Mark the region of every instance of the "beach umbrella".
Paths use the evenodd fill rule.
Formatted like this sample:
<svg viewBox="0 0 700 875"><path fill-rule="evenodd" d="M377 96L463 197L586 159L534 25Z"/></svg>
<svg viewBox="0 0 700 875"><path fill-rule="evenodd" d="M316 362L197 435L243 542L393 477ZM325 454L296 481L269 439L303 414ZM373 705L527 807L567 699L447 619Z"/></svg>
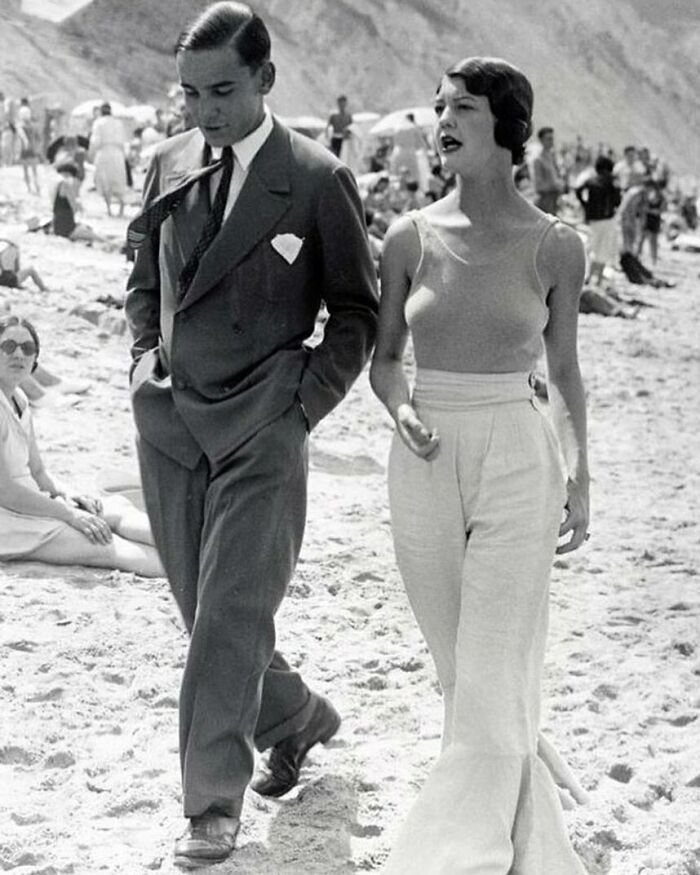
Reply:
<svg viewBox="0 0 700 875"><path fill-rule="evenodd" d="M381 117L379 113L371 111L362 111L358 112L353 112L352 115L353 122L357 124L364 125L370 123L375 123L379 121Z"/></svg>
<svg viewBox="0 0 700 875"><path fill-rule="evenodd" d="M408 108L397 110L383 117L371 128L370 133L375 136L393 136L397 131L405 129L411 125L406 117L409 112L414 115L416 125L422 128L433 128L436 118L434 109L430 107L408 107Z"/></svg>
<svg viewBox="0 0 700 875"><path fill-rule="evenodd" d="M53 140L47 149L46 154L49 163L53 163L56 155L59 150L64 144L67 135L62 135ZM75 138L79 146L87 150L89 146L89 140L86 136L78 135Z"/></svg>
<svg viewBox="0 0 700 875"><path fill-rule="evenodd" d="M72 109L70 113L71 117L76 118L92 118L95 107L99 108L104 102L109 102L112 110L112 115L122 118L126 115L126 107L117 101L100 98L85 101Z"/></svg>
<svg viewBox="0 0 700 875"><path fill-rule="evenodd" d="M279 120L288 127L300 132L307 133L314 137L326 129L327 122L318 117L307 115L301 115L303 116L289 117L278 116Z"/></svg>
<svg viewBox="0 0 700 875"><path fill-rule="evenodd" d="M124 113L125 117L131 119L141 126L157 123L156 107L148 104L138 104L126 107Z"/></svg>

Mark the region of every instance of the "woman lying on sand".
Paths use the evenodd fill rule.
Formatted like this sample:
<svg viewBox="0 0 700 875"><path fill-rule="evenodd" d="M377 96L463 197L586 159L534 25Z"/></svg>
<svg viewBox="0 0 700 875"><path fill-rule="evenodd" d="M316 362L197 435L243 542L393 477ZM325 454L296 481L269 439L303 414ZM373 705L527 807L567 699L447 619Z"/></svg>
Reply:
<svg viewBox="0 0 700 875"><path fill-rule="evenodd" d="M146 516L125 498L114 496L102 501L84 496L70 497L58 489L44 468L35 439L29 404L19 385L37 366L39 343L37 332L29 322L16 316L0 317L0 560L16 559L35 560L58 564L75 564L129 571L148 577L164 575L153 541Z"/></svg>

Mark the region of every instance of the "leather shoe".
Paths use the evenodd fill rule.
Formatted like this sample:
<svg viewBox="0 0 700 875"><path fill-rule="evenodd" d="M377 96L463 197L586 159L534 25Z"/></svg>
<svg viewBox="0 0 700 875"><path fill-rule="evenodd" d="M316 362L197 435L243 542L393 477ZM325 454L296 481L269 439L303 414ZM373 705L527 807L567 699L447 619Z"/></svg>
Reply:
<svg viewBox="0 0 700 875"><path fill-rule="evenodd" d="M272 747L266 762L262 762L255 774L250 785L259 795L277 797L284 795L298 783L300 769L309 750L317 743L327 743L337 732L341 723L341 718L328 700L320 696L315 696L317 701L307 724L299 731L285 738Z"/></svg>
<svg viewBox="0 0 700 875"><path fill-rule="evenodd" d="M188 826L183 835L176 840L175 845L174 862L178 867L186 869L196 869L223 861L233 852L240 823L239 819L215 814L205 814L197 817L190 818Z"/></svg>

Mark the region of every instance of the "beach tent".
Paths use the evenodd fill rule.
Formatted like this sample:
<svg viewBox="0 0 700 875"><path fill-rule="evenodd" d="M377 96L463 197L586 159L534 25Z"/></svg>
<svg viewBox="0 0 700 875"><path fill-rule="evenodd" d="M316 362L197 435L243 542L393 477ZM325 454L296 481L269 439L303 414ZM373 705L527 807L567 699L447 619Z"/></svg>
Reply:
<svg viewBox="0 0 700 875"><path fill-rule="evenodd" d="M139 125L154 125L157 121L157 117L156 108L149 104L139 104L128 106L124 111L124 115L131 119Z"/></svg>
<svg viewBox="0 0 700 875"><path fill-rule="evenodd" d="M88 5L94 0L22 0L21 5L21 11L25 14L35 16L55 23L59 23Z"/></svg>
<svg viewBox="0 0 700 875"><path fill-rule="evenodd" d="M129 117L125 106L117 101L109 99L100 98L85 101L72 109L70 113L71 117L76 118L92 118L95 107L99 108L104 102L109 102L112 110L112 115L120 118Z"/></svg>
<svg viewBox="0 0 700 875"><path fill-rule="evenodd" d="M433 107L408 107L408 108L397 110L383 117L371 128L370 133L375 136L389 137L394 135L397 131L405 129L408 125L406 117L409 112L414 115L416 125L422 128L434 128L436 117Z"/></svg>

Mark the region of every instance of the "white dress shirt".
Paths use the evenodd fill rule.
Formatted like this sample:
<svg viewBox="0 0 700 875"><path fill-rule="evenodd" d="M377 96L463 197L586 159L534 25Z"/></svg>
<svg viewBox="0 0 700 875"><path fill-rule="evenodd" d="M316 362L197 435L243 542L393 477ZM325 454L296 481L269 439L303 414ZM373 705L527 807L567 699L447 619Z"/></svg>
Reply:
<svg viewBox="0 0 700 875"><path fill-rule="evenodd" d="M245 137L236 143L232 144L234 159L234 168L224 212L224 221L228 217L235 204L247 177L251 163L260 149L268 138L273 128L272 116L267 106L265 106L265 115L260 125ZM217 171L211 178L211 184L212 200L215 195L219 182L221 171ZM212 160L219 160L223 149L211 147Z"/></svg>

